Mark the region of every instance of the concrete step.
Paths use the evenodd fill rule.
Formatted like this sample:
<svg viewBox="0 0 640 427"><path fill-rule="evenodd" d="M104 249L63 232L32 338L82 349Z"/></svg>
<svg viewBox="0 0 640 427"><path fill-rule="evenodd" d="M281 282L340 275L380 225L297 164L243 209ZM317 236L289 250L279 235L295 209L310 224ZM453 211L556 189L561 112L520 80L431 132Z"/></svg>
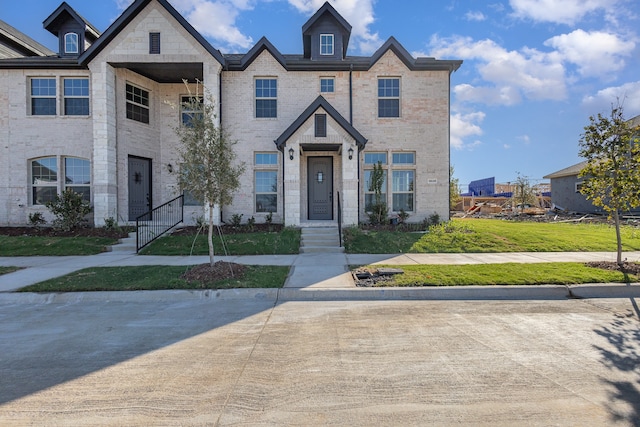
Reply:
<svg viewBox="0 0 640 427"><path fill-rule="evenodd" d="M344 248L340 247L338 231L337 227L306 227L301 229L301 242L300 253L344 253Z"/></svg>

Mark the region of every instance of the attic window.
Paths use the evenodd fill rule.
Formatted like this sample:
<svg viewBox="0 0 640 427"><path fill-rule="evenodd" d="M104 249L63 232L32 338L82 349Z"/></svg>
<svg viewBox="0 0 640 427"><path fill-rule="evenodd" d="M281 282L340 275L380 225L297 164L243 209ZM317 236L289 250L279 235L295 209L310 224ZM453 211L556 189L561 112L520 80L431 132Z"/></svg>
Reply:
<svg viewBox="0 0 640 427"><path fill-rule="evenodd" d="M76 54L79 52L78 45L78 34L76 33L66 33L64 37L64 52L68 54Z"/></svg>
<svg viewBox="0 0 640 427"><path fill-rule="evenodd" d="M334 55L334 34L320 34L320 55Z"/></svg>
<svg viewBox="0 0 640 427"><path fill-rule="evenodd" d="M158 32L152 32L150 33L149 34L149 53L152 54L159 54L161 53L160 48L160 33Z"/></svg>

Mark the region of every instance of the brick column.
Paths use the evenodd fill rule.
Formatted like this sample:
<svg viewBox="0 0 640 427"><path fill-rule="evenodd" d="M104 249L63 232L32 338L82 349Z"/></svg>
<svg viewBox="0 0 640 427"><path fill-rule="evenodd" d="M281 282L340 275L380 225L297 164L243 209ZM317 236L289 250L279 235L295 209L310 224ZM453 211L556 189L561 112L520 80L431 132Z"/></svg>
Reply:
<svg viewBox="0 0 640 427"><path fill-rule="evenodd" d="M359 153L354 141L344 142L342 148L342 177L343 181L342 186L341 202L342 206L342 221L345 226L358 224L358 171ZM349 160L348 152L349 148L353 148L353 158Z"/></svg>
<svg viewBox="0 0 640 427"><path fill-rule="evenodd" d="M285 211L284 226L299 226L301 221L301 180L300 176L301 172L301 163L299 142L290 140L284 148L284 188L283 203ZM292 147L294 151L293 160L289 159L289 150Z"/></svg>

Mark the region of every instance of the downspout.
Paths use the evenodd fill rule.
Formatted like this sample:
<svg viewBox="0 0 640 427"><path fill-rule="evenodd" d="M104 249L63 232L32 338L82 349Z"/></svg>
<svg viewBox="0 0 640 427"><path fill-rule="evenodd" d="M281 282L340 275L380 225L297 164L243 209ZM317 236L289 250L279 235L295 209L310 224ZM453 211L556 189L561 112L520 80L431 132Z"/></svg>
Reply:
<svg viewBox="0 0 640 427"><path fill-rule="evenodd" d="M285 215L285 205L286 207L285 198L285 166L286 162L285 153L285 146L283 145L283 146L278 148L282 153L282 188L282 222L285 226L286 225L285 220L286 216ZM274 145L275 143L277 147L277 142L278 141L274 140Z"/></svg>
<svg viewBox="0 0 640 427"><path fill-rule="evenodd" d="M349 122L353 127L353 67L353 63L350 64L349 79ZM360 148L361 147L357 146L356 156L357 168L357 211L358 221L359 223L360 207L360 202L361 192L359 180L360 180Z"/></svg>

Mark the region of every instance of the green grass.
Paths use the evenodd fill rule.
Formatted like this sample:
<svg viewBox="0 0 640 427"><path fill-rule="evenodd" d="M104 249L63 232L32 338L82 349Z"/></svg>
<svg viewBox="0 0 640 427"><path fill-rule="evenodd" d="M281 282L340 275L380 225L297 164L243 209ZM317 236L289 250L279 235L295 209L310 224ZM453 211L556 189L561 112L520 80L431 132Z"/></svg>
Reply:
<svg viewBox="0 0 640 427"><path fill-rule="evenodd" d="M402 269L404 273L393 276L393 281L380 283L383 287L396 286L400 287L413 286L459 286L472 285L476 286L499 285L530 285L559 284L563 285L587 283L617 283L636 282L638 278L632 275L626 276L620 272L589 267L580 263L546 263L530 264L506 263L504 264L457 265L414 265L390 266L376 265L367 267L372 268L388 267Z"/></svg>
<svg viewBox="0 0 640 427"><path fill-rule="evenodd" d="M228 279L211 284L190 283L179 277L191 267L185 266L171 266L157 265L155 266L116 267L100 267L84 269L58 278L52 279L22 288L18 292L74 292L97 291L123 291L177 289L220 289L243 288L279 288L283 286L289 271L289 267L277 266L248 266L246 271L242 278Z"/></svg>
<svg viewBox="0 0 640 427"><path fill-rule="evenodd" d="M11 273L20 269L20 267L0 267L0 275Z"/></svg>
<svg viewBox="0 0 640 427"><path fill-rule="evenodd" d="M55 237L33 236L12 236L0 235L0 256L54 256L77 255L91 255L100 253L105 251L106 247L117 243L118 239L113 238L95 237Z"/></svg>
<svg viewBox="0 0 640 427"><path fill-rule="evenodd" d="M229 255L251 255L274 254L298 254L300 244L300 230L295 228L287 227L278 232L267 232L245 233L224 235L224 239ZM157 239L139 253L143 255L209 255L206 233L197 236L189 235L170 235ZM213 238L215 254L225 255L220 238L216 233Z"/></svg>
<svg viewBox="0 0 640 427"><path fill-rule="evenodd" d="M428 233L404 233L385 231L365 231L355 228L345 229L345 248L348 253L484 253L507 252L561 252L574 251L581 252L616 251L615 228L606 224L550 223L522 222L490 219L453 219L452 221L430 228ZM621 230L624 251L640 250L640 229L624 226Z"/></svg>

